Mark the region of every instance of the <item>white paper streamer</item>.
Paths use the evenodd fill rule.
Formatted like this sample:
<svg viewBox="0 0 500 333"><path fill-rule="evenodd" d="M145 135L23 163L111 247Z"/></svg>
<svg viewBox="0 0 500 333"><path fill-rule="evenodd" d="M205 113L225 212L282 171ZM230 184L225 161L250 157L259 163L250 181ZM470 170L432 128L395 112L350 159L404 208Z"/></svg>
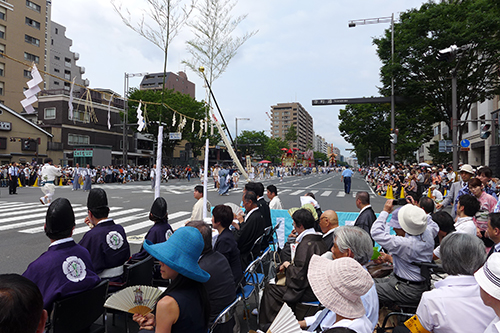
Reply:
<svg viewBox="0 0 500 333"><path fill-rule="evenodd" d="M108 118L107 122L108 130L112 129L111 128L110 117L110 112L111 114L110 110L111 104L113 100L114 93L113 93L110 98L108 106Z"/></svg>
<svg viewBox="0 0 500 333"><path fill-rule="evenodd" d="M35 109L32 106L32 104L38 101L36 94L41 91L40 87L37 85L43 82L43 80L35 64L33 64L31 71L32 79L27 82L27 84L29 89L23 92L26 98L20 102L27 113L34 113Z"/></svg>
<svg viewBox="0 0 500 333"><path fill-rule="evenodd" d="M172 127L174 127L176 123L175 111L173 114L172 123Z"/></svg>
<svg viewBox="0 0 500 333"><path fill-rule="evenodd" d="M140 100L140 102L137 108L137 119L138 129L139 133L140 131L141 133L145 126L145 122L144 117L143 117L141 108L142 104L142 100Z"/></svg>

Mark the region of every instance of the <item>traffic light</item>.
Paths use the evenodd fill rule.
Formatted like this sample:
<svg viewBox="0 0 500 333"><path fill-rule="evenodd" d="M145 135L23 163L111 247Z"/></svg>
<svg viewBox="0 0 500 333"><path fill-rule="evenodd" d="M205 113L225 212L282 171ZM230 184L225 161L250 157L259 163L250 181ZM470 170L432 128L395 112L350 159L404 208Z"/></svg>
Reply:
<svg viewBox="0 0 500 333"><path fill-rule="evenodd" d="M391 137L390 140L391 143L396 144L397 142L397 134L395 133L391 133L390 136Z"/></svg>
<svg viewBox="0 0 500 333"><path fill-rule="evenodd" d="M436 57L437 60L440 61L445 61L449 62L453 60L456 56L458 49L459 48L455 45L451 45L451 46L445 49L439 51L437 56Z"/></svg>
<svg viewBox="0 0 500 333"><path fill-rule="evenodd" d="M480 138L484 140L488 138L491 134L491 125L489 124L482 124L480 128Z"/></svg>

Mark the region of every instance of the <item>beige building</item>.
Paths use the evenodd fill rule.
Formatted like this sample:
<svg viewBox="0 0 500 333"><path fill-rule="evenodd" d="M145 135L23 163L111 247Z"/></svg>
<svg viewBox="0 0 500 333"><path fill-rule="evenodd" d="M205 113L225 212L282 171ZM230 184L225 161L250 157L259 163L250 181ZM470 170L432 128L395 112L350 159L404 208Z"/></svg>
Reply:
<svg viewBox="0 0 500 333"><path fill-rule="evenodd" d="M40 70L47 70L46 65L46 38L50 31L50 1L32 0L21 0L12 2L0 1L0 51L13 58L29 64L35 63ZM25 87L27 88L26 82L32 77L29 68L22 64L2 56L0 59L0 102L19 113L24 112L20 102L24 97L23 91Z"/></svg>
<svg viewBox="0 0 500 333"><path fill-rule="evenodd" d="M298 148L302 153L308 149L313 149L314 145L314 140L313 119L310 115L300 103L296 102L294 103L278 103L277 105L271 106L271 133L273 138L279 137L284 139L289 127L293 124L295 126L297 133L297 141L292 143L291 148Z"/></svg>

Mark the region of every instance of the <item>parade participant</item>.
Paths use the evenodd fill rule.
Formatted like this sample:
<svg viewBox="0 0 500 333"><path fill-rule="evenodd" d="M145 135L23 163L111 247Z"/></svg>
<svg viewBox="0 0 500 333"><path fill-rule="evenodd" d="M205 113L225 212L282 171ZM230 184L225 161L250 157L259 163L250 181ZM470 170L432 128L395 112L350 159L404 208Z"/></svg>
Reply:
<svg viewBox="0 0 500 333"><path fill-rule="evenodd" d="M161 243L166 241L173 234L173 230L168 221L167 204L166 200L162 197L157 197L153 203L150 210L149 219L154 222L154 225L150 228L145 237L145 239L149 240L153 244ZM141 250L133 255L132 254L131 260L139 261L146 258L148 255L147 251L141 246Z"/></svg>
<svg viewBox="0 0 500 333"><path fill-rule="evenodd" d="M201 185L197 185L194 189L193 195L196 200L197 200L194 206L193 205L192 213L190 219L191 221L196 220L203 220L203 193L204 187ZM210 215L211 207L211 203L207 200L207 215Z"/></svg>
<svg viewBox="0 0 500 333"><path fill-rule="evenodd" d="M387 278L375 279L377 291L380 303L387 304L397 303L418 304L421 294L427 289L425 278L421 275L420 268L412 264L412 262L430 262L432 258L432 252L434 248L434 240L440 228L428 216L422 208L409 204L404 205L398 212L398 222L401 228L395 228L396 235L391 235L385 223L393 208L393 200L387 200L382 211L372 227L371 232L372 238L392 255L394 266L394 272Z"/></svg>
<svg viewBox="0 0 500 333"><path fill-rule="evenodd" d="M39 288L43 297L44 309L51 313L53 301L91 289L99 283L100 279L94 271L93 264L89 252L83 247L75 243L72 237L73 230L75 226L75 218L73 210L69 201L65 198L57 198L49 207L46 215L45 232L51 243L47 251L29 265L23 276L34 282Z"/></svg>
<svg viewBox="0 0 500 333"><path fill-rule="evenodd" d="M356 261L349 257L342 257L332 261L313 254L311 260L307 276L314 294L318 299L327 309L336 315L331 327L346 327L351 329L358 333L372 333L373 329L371 321L367 318L365 309L361 297L369 292L374 283L369 273Z"/></svg>
<svg viewBox="0 0 500 333"><path fill-rule="evenodd" d="M284 302L293 308L298 303L303 302L318 301L312 290L307 277L308 268L311 257L315 254L320 255L326 252L327 249L322 239L322 235L314 231L314 218L309 210L303 209L298 209L292 216L294 228L298 235L294 245L295 249L292 253L292 262L286 261L280 266L280 271L285 272L286 276L285 285L280 285L267 283L263 294L259 312L259 324L262 331L266 332Z"/></svg>
<svg viewBox="0 0 500 333"><path fill-rule="evenodd" d="M123 271L123 264L130 258L130 249L124 229L121 225L117 225L111 218L108 218L109 210L106 192L102 189L91 189L87 199L88 216L85 218L85 222L91 229L84 235L79 244L86 248L89 252L91 256L93 265L97 274L103 279L108 279L114 282L121 282Z"/></svg>
<svg viewBox="0 0 500 333"><path fill-rule="evenodd" d="M82 171L82 176L84 180L83 189L83 191L90 191L91 187L92 179L92 169L91 169L89 164L87 164L86 169L85 167Z"/></svg>
<svg viewBox="0 0 500 333"><path fill-rule="evenodd" d="M39 289L33 282L28 279L17 274L0 274L0 307L2 310L0 316L0 333L43 333L45 330L45 326L48 316L47 312L43 307L43 299Z"/></svg>
<svg viewBox="0 0 500 333"><path fill-rule="evenodd" d="M229 228L233 220L233 212L229 206L221 205L214 206L212 213L212 228L216 229L219 234L213 247L215 251L217 251L224 255L228 261L230 265L235 284L237 286L241 279L243 274L243 271L241 266L240 251L234 236Z"/></svg>
<svg viewBox="0 0 500 333"><path fill-rule="evenodd" d="M203 237L197 229L192 227L181 227L164 243L152 244L146 239L143 245L147 252L160 261L162 278L173 280L167 288L156 305L155 314L150 313L146 315L134 314L133 320L137 322L141 329L154 331L158 333L163 332L182 333L186 332L195 333L206 333L210 314L210 310L208 294L203 284L210 279L210 274L201 269L198 262L204 247Z"/></svg>
<svg viewBox="0 0 500 333"><path fill-rule="evenodd" d="M72 190L74 191L80 189L80 179L82 172L81 168L79 167L79 163L76 163L76 165L73 169L72 175L73 179L73 186Z"/></svg>
<svg viewBox="0 0 500 333"><path fill-rule="evenodd" d="M154 164L150 171L151 187L153 190L155 187L155 181L156 169L156 165Z"/></svg>
<svg viewBox="0 0 500 333"><path fill-rule="evenodd" d="M230 185L228 181L227 180L227 176L229 175L229 171L226 166L225 166L220 169L220 170L218 174L219 187L218 191L219 195L228 195L228 193Z"/></svg>
<svg viewBox="0 0 500 333"><path fill-rule="evenodd" d="M275 185L268 185L267 188L267 196L270 200L269 205L269 209L283 209L281 200L278 196L278 191Z"/></svg>
<svg viewBox="0 0 500 333"><path fill-rule="evenodd" d="M341 177L341 183L343 180L344 184L344 190L346 194L348 194L350 193L351 185L351 180L353 173L351 169L349 168L347 168L342 172Z"/></svg>
<svg viewBox="0 0 500 333"><path fill-rule="evenodd" d="M441 257L443 269L449 275L445 279L435 283L435 289L422 293L422 298L417 309L418 320L427 331L435 333L450 333L461 332L466 327L468 332L482 332L495 316L494 311L482 303L480 296L480 288L472 275L485 263L486 256L483 243L476 236L459 233L454 233L444 238L441 247Z"/></svg>
<svg viewBox="0 0 500 333"><path fill-rule="evenodd" d="M50 204L53 196L55 192L55 185L54 183L57 177L63 176L62 175L61 169L53 166L53 162L51 158L45 158L43 166L40 173L41 185L41 191L45 194L39 199L42 204L46 204L46 203Z"/></svg>
<svg viewBox="0 0 500 333"><path fill-rule="evenodd" d="M9 194L17 194L16 189L18 185L19 168L17 167L16 162L13 162L11 166L10 166L8 170L9 178Z"/></svg>

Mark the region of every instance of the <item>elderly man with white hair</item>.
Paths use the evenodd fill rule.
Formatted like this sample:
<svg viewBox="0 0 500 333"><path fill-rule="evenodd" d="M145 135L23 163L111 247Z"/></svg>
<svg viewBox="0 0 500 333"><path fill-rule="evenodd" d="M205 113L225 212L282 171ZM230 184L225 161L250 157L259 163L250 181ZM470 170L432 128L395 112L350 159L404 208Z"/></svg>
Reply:
<svg viewBox="0 0 500 333"><path fill-rule="evenodd" d="M427 288L427 284L420 272L420 268L411 263L415 262L429 262L433 259L434 240L439 230L438 225L430 219L422 208L411 204L404 205L398 212L398 222L402 229L395 229L396 235L391 235L385 223L393 209L393 200L387 200L382 211L372 227L371 232L372 238L392 255L394 270L392 274L388 277L375 280L379 302L388 305L395 303L418 304L422 294Z"/></svg>
<svg viewBox="0 0 500 333"><path fill-rule="evenodd" d="M373 254L372 240L369 234L364 230L355 226L341 226L335 229L334 236L334 244L329 253L334 260L345 257L351 257L366 269L365 265L369 262ZM303 329L308 327L308 331L315 331L319 326L323 332L332 327L336 321L336 313L328 309L317 312L315 316L307 317L303 320L298 322ZM371 331L373 331L378 321L379 311L379 303L375 285L373 285L368 292L361 296L361 300L365 310L366 316L371 323Z"/></svg>
<svg viewBox="0 0 500 333"><path fill-rule="evenodd" d="M420 322L426 330L436 333L448 333L461 332L466 327L468 332L483 332L487 326L495 316L494 311L483 304L480 295L480 289L473 275L485 262L486 255L483 243L479 238L473 235L461 233L453 233L444 238L441 245L441 257L443 268L449 276L442 280L435 283L435 289L423 293L422 298L417 309L417 315Z"/></svg>

